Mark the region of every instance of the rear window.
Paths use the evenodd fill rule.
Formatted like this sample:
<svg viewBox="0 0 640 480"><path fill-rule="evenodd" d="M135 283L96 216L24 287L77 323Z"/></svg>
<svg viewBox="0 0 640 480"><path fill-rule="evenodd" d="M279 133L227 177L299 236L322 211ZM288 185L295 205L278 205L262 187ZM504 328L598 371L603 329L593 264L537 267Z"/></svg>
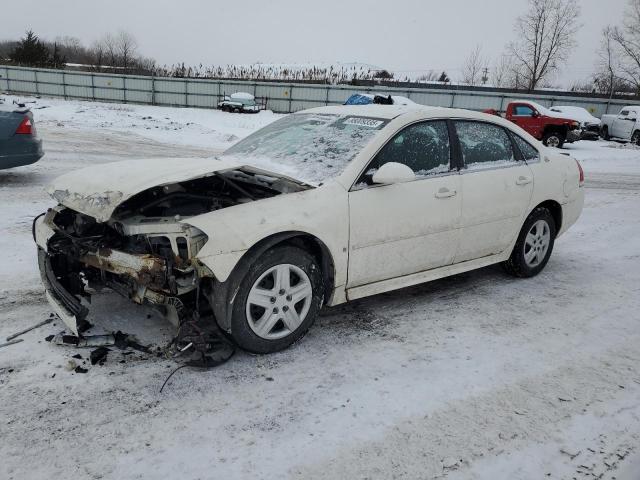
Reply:
<svg viewBox="0 0 640 480"><path fill-rule="evenodd" d="M229 149L223 154L223 158L242 164L247 164L281 173L309 183L320 183L340 175L346 167L388 122L388 120L359 116L349 116L329 114L303 113L289 115L252 134Z"/></svg>
<svg viewBox="0 0 640 480"><path fill-rule="evenodd" d="M518 148L522 154L524 159L529 161L539 159L539 153L536 148L523 139L519 136L515 134L512 134L516 144L517 144Z"/></svg>

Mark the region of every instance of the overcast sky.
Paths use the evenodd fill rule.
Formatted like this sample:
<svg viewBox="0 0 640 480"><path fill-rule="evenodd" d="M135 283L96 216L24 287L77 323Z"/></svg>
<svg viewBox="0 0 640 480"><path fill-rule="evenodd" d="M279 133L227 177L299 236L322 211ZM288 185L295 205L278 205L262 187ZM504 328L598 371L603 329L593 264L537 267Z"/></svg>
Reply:
<svg viewBox="0 0 640 480"><path fill-rule="evenodd" d="M177 63L214 65L264 63L363 62L390 69L400 76L402 71L445 70L456 80L466 57L476 44L482 44L485 55L498 58L506 44L518 34L514 30L514 19L526 9L527 0L399 0L379 2L372 0L113 0L22 0L4 2L0 11L1 21L0 40L21 37L28 28L50 41L61 34L75 36L88 44L106 32L127 29L138 39L140 53L155 58L159 64ZM557 78L557 83L566 86L574 80L586 79L592 73L601 30L606 24L621 23L626 0L583 0L579 41L570 61Z"/></svg>

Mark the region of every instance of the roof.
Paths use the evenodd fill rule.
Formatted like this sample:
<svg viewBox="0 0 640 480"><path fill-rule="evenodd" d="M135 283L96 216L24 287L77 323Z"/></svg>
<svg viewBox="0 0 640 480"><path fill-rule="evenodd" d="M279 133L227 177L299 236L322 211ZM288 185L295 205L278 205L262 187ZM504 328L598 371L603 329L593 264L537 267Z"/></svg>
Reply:
<svg viewBox="0 0 640 480"><path fill-rule="evenodd" d="M369 105L345 105L318 107L297 112L295 113L319 113L341 115L366 116L375 118L388 119L393 119L403 114L410 113L414 113L417 111L422 111L426 113L436 113L450 115L457 110L445 108L425 106L417 104L413 105L385 105L371 104Z"/></svg>
<svg viewBox="0 0 640 480"><path fill-rule="evenodd" d="M470 110L441 107L426 106L417 104L413 105L382 105L372 104L370 105L347 105L318 107L297 112L295 114L306 113L321 113L328 114L362 116L391 120L404 115L411 115L412 117L421 116L426 119L431 118L460 118L482 120L489 120L495 123L503 123L507 125L513 125L500 117Z"/></svg>

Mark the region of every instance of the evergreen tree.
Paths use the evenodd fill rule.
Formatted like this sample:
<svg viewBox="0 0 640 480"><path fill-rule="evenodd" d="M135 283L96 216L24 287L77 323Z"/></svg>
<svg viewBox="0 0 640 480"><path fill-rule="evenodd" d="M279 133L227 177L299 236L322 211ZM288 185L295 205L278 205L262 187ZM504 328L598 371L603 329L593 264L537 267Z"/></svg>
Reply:
<svg viewBox="0 0 640 480"><path fill-rule="evenodd" d="M20 40L19 42L10 54L10 60L19 65L35 67L46 67L51 66L51 57L48 48L38 38L33 31L30 30L26 32L26 37Z"/></svg>
<svg viewBox="0 0 640 480"><path fill-rule="evenodd" d="M66 58L60 54L60 50L57 43L54 43L53 52L49 63L51 67L56 68L64 68L66 62Z"/></svg>
<svg viewBox="0 0 640 480"><path fill-rule="evenodd" d="M444 83L449 83L450 81L450 80L446 72L443 71L438 80L439 82Z"/></svg>

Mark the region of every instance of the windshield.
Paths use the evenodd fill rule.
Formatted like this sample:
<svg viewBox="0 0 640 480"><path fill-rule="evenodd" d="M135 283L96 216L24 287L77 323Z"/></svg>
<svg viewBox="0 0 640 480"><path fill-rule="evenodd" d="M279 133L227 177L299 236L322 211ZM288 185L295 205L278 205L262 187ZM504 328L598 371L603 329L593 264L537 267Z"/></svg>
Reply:
<svg viewBox="0 0 640 480"><path fill-rule="evenodd" d="M252 134L229 149L223 154L223 158L241 164L247 164L281 173L309 183L317 184L340 175L349 163L389 121L387 120L357 116L350 116L331 114L304 113L289 115Z"/></svg>

